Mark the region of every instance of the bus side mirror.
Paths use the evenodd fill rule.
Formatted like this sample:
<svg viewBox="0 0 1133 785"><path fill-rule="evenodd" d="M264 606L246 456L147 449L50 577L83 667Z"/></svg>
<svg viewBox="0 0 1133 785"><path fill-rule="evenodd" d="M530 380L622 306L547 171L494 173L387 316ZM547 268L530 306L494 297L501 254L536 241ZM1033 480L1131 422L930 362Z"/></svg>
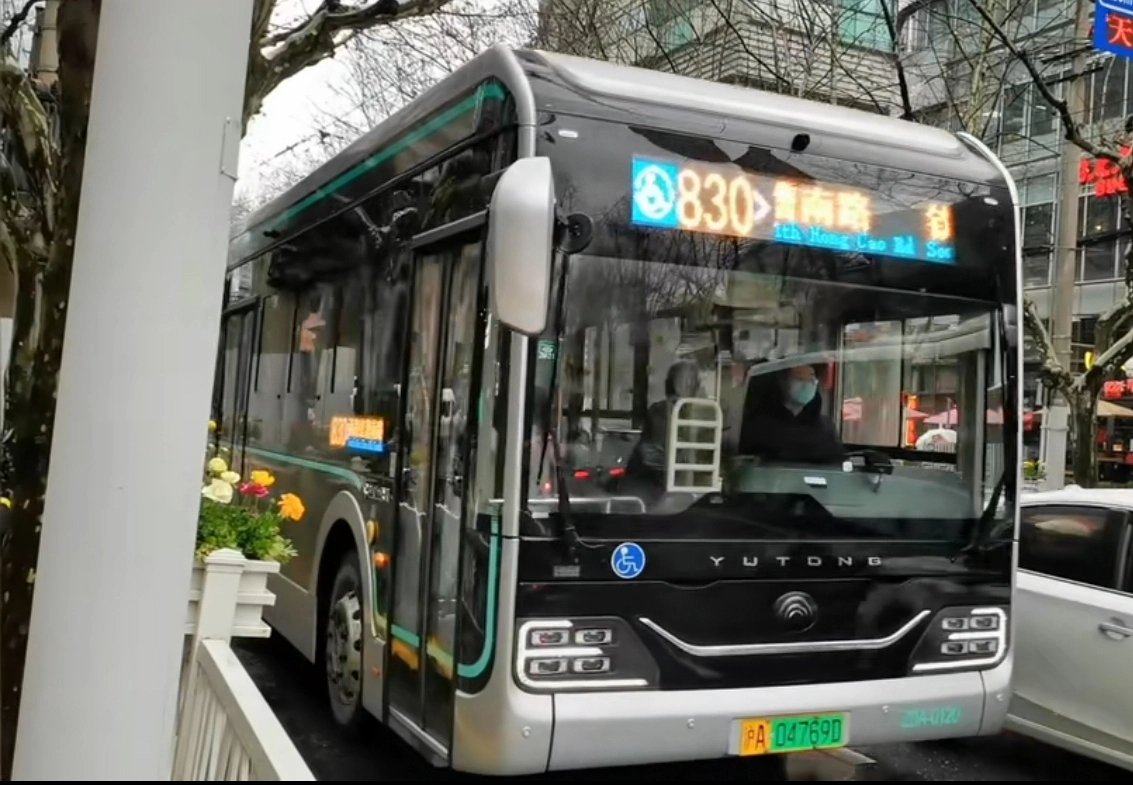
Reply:
<svg viewBox="0 0 1133 785"><path fill-rule="evenodd" d="M518 159L500 177L490 201L487 253L491 276L492 308L502 324L522 334L534 336L544 332L548 316L555 209L554 181L549 159L544 157Z"/></svg>

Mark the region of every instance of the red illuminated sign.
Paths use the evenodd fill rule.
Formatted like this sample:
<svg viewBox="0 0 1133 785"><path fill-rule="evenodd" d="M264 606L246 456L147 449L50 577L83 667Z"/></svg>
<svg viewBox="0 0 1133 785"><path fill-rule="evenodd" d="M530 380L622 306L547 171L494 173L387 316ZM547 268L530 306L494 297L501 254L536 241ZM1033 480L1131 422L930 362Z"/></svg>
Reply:
<svg viewBox="0 0 1133 785"><path fill-rule="evenodd" d="M1116 164L1111 161L1104 159L1093 161L1087 158L1081 158L1079 166L1079 185L1094 185L1096 195L1101 197L1128 192L1128 187ZM1130 154L1130 147L1126 146L1121 148L1120 155L1124 157Z"/></svg>
<svg viewBox="0 0 1133 785"><path fill-rule="evenodd" d="M1104 383L1102 393L1103 397L1109 399L1120 398L1128 394L1133 396L1133 379L1122 381L1120 380L1108 381Z"/></svg>

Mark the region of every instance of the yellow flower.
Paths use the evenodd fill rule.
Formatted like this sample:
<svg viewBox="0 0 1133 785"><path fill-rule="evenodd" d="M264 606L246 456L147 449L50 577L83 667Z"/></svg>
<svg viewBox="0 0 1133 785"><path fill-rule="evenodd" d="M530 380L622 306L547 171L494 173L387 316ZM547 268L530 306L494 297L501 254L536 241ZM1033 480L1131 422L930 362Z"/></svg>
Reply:
<svg viewBox="0 0 1133 785"><path fill-rule="evenodd" d="M221 504L228 504L232 501L234 493L233 486L221 479L217 478L212 481L202 489L202 497Z"/></svg>
<svg viewBox="0 0 1133 785"><path fill-rule="evenodd" d="M249 480L253 483L267 488L271 487L275 482L275 478L269 471L263 470L255 470L251 472Z"/></svg>
<svg viewBox="0 0 1133 785"><path fill-rule="evenodd" d="M12 509L13 504L10 498L4 497L0 497L0 505L9 509Z"/></svg>
<svg viewBox="0 0 1133 785"><path fill-rule="evenodd" d="M240 474L230 470L220 474L219 479L232 485L240 482Z"/></svg>
<svg viewBox="0 0 1133 785"><path fill-rule="evenodd" d="M218 476L228 471L229 469L227 462L222 458L218 457L213 457L207 464L207 470L212 474Z"/></svg>
<svg viewBox="0 0 1133 785"><path fill-rule="evenodd" d="M283 517L295 521L299 521L305 515L305 508L300 498L294 494L286 493L281 495L278 502L280 513Z"/></svg>
<svg viewBox="0 0 1133 785"><path fill-rule="evenodd" d="M210 420L208 424L208 428L210 432L215 432L218 427L216 420Z"/></svg>

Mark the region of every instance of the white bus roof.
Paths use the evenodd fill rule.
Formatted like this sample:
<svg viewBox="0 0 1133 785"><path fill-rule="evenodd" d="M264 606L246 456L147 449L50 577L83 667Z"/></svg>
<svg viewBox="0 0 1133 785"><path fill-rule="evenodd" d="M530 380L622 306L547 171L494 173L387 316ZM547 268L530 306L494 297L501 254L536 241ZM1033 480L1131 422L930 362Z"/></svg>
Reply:
<svg viewBox="0 0 1133 785"><path fill-rule="evenodd" d="M850 108L823 104L746 87L723 84L629 66L534 50L515 50L499 44L480 54L378 125L283 194L233 228L233 239L326 188L334 181L487 80L498 80L513 98L519 127L536 128L540 111L559 111L550 92L572 91L577 100L663 129L667 125L695 125L703 135L731 138L786 150L796 135L804 132L812 138L806 152L973 182L1000 181L1002 176L993 164L948 131ZM328 192L320 198L347 199ZM275 239L282 241L289 232L285 231Z"/></svg>
<svg viewBox="0 0 1133 785"><path fill-rule="evenodd" d="M795 133L802 130L817 135L828 135L875 144L882 137L888 146L902 148L918 154L959 159L972 153L953 133L936 128L847 107L819 103L781 94L763 92L752 88L702 80L668 73L556 53L533 51L562 76L590 94L662 106L674 107L727 121L737 119L778 126ZM817 152L813 138L808 152Z"/></svg>

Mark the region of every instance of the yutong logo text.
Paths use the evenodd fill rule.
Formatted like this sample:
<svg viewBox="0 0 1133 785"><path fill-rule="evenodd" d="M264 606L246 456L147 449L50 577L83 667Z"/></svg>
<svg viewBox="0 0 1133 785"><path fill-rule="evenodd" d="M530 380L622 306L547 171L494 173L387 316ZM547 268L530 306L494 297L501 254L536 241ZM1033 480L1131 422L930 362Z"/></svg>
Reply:
<svg viewBox="0 0 1133 785"><path fill-rule="evenodd" d="M835 566L840 568L865 567L878 567L882 565L882 558L877 556L859 557L840 556L832 557L808 556L804 557L786 556L770 557L762 559L755 556L744 556L737 559L730 560L729 564L738 562L745 568L752 569L770 565L785 568L795 566L802 566L815 568ZM715 567L722 567L726 561L726 556L709 556Z"/></svg>

